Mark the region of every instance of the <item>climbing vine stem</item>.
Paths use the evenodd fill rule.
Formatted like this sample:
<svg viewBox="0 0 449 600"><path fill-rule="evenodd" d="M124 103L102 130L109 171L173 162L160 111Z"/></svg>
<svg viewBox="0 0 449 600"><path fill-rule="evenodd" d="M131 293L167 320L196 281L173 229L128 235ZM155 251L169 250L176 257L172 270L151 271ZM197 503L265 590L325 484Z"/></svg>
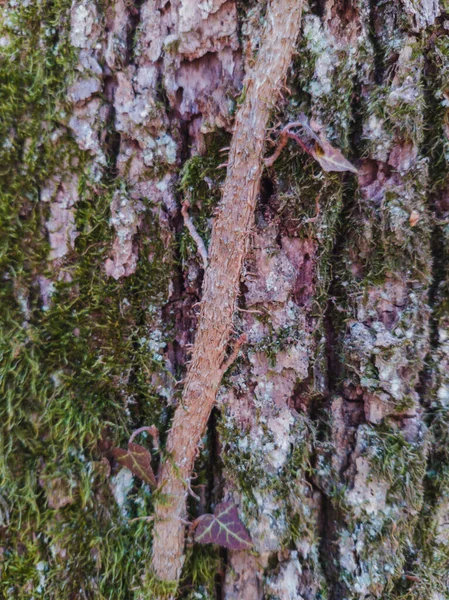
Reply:
<svg viewBox="0 0 449 600"><path fill-rule="evenodd" d="M285 81L300 27L302 0L271 0L267 10L262 40L256 60L247 72L244 83L245 95L236 115L221 204L213 226L197 331L188 368L181 402L176 410L165 450L170 457L162 466L159 483L159 499L155 507L154 533L151 577L167 582L179 581L184 560L184 546L186 507L186 499L198 445L204 433L223 374L223 366L230 367L226 358L232 332L242 266L247 250L264 163L263 156L267 127L270 115Z"/></svg>

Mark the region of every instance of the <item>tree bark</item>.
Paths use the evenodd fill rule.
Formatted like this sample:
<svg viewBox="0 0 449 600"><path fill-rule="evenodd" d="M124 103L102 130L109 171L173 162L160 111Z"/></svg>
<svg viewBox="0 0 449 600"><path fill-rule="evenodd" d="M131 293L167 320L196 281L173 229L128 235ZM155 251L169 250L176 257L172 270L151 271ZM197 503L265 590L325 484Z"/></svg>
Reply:
<svg viewBox="0 0 449 600"><path fill-rule="evenodd" d="M448 282L448 4L443 0L389 2L308 0L299 26L299 1L181 0L7 0L0 5L0 172L1 355L0 498L1 595L22 599L109 598L123 600L162 597L218 599L443 599L449 597L448 469L449 353ZM263 167L262 156L274 153L282 129L302 114L358 168L358 173L327 173L291 139L271 166ZM221 501L233 501L252 540L253 549L235 551L197 544L183 522L211 512ZM159 428L162 449L161 488L155 492L114 458L136 429L154 424ZM189 199L189 218L209 250L208 267L183 221L183 201ZM222 373L240 335L247 339L232 367ZM145 432L135 441L153 451L153 470L159 469L157 452Z"/></svg>

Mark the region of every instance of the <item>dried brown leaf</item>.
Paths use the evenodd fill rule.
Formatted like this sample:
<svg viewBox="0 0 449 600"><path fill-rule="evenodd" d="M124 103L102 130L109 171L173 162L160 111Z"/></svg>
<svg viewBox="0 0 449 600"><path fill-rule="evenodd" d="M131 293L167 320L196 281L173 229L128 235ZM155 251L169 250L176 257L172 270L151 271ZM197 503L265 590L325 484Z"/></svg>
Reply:
<svg viewBox="0 0 449 600"><path fill-rule="evenodd" d="M418 211L414 210L413 209L410 215L409 222L411 227L415 227L416 225L419 221L421 217L420 213Z"/></svg>
<svg viewBox="0 0 449 600"><path fill-rule="evenodd" d="M324 171L329 172L340 172L349 171L357 174L358 170L345 158L339 150L335 148L320 134L319 140L310 151L311 156L318 162Z"/></svg>

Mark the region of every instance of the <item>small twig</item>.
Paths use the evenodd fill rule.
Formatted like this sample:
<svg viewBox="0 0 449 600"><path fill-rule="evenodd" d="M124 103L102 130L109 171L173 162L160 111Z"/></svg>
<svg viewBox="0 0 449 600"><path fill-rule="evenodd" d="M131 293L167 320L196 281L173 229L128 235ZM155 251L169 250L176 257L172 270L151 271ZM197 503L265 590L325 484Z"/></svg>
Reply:
<svg viewBox="0 0 449 600"><path fill-rule="evenodd" d="M224 163L222 163L215 168L217 169L226 168L228 167L228 163L226 162Z"/></svg>
<svg viewBox="0 0 449 600"><path fill-rule="evenodd" d="M191 488L190 482L186 482L187 492L188 490L189 495L195 499L195 500L199 501L202 499L196 494L195 494Z"/></svg>
<svg viewBox="0 0 449 600"><path fill-rule="evenodd" d="M226 372L236 359L240 350L241 346L247 342L247 334L242 334L236 341L233 349L231 353L228 357L223 363L221 367L221 370L223 374Z"/></svg>
<svg viewBox="0 0 449 600"><path fill-rule="evenodd" d="M182 400L176 408L166 444L167 452L172 457L170 461L163 461L159 486L164 492L164 498L155 498L155 528L152 547L151 572L161 581L179 581L184 561L185 532L178 517L186 515L185 481L189 479L194 466L195 450L204 434L220 387L223 373L238 353L238 342L229 359L225 359L226 346L231 334L233 319L240 289L241 272L247 252L262 172L261 166L266 130L276 97L276 93L285 80L300 28L302 0L271 0L268 4L265 25L254 66L248 71L244 86L244 93L236 113L227 174L218 216L214 222L209 264L203 281L203 300L196 333L191 365L187 370ZM238 341L244 342L245 336Z"/></svg>
<svg viewBox="0 0 449 600"><path fill-rule="evenodd" d="M138 517L130 519L129 520L128 522L136 522L134 521L144 520L150 522L154 520L154 516L140 516L142 517Z"/></svg>
<svg viewBox="0 0 449 600"><path fill-rule="evenodd" d="M406 579L411 581L420 583L421 581L422 580L418 577L410 574L405 574L405 577Z"/></svg>
<svg viewBox="0 0 449 600"><path fill-rule="evenodd" d="M280 155L287 143L289 138L295 140L304 150L309 151L302 140L290 130L301 128L305 129L310 137L319 143L319 139L318 137L308 124L304 116L300 116L300 120L286 125L280 133L278 145L272 156L264 159L265 167L271 167Z"/></svg>
<svg viewBox="0 0 449 600"><path fill-rule="evenodd" d="M246 313L253 314L264 315L265 313L261 311L253 309L244 309L240 307L237 307L237 310L241 312Z"/></svg>
<svg viewBox="0 0 449 600"><path fill-rule="evenodd" d="M189 231L190 235L195 242L197 246L198 251L202 259L204 269L206 269L208 262L208 253L204 242L199 234L196 229L192 221L188 212L188 208L190 207L190 202L186 198L182 203L181 213L183 217L185 225Z"/></svg>
<svg viewBox="0 0 449 600"><path fill-rule="evenodd" d="M271 157L264 159L265 167L271 167L280 155L283 149L286 145L288 141L288 136L284 129L280 134L279 141L278 145Z"/></svg>
<svg viewBox="0 0 449 600"><path fill-rule="evenodd" d="M152 436L154 448L158 451L160 449L159 442L159 432L155 425L150 426L144 426L135 430L132 434L129 439L128 444L132 443L137 435L144 432L148 432Z"/></svg>
<svg viewBox="0 0 449 600"><path fill-rule="evenodd" d="M282 123L281 121L277 121L277 123L272 127L268 129L267 128L267 132L272 133L270 132L277 131L279 127Z"/></svg>

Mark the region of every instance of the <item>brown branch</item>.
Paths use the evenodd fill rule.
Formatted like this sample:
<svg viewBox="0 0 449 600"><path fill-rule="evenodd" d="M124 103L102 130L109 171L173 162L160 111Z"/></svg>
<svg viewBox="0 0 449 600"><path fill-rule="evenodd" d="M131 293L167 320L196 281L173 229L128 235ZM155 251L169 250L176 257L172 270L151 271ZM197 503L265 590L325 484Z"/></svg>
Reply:
<svg viewBox="0 0 449 600"><path fill-rule="evenodd" d="M179 580L184 560L185 533L182 519L186 518L186 484L190 481L197 447L204 433L221 381L227 348L233 327L233 317L238 296L241 270L248 246L263 166L263 154L268 120L286 76L300 27L302 0L271 0L267 12L261 46L253 68L249 70L245 79L246 94L236 116L221 207L213 226L208 265L205 272L203 296L191 362L188 367L182 399L175 413L166 448L170 459L163 462L160 479L161 500L156 502L152 562L153 575L162 580L169 581Z"/></svg>
<svg viewBox="0 0 449 600"><path fill-rule="evenodd" d="M129 439L128 444L131 444L138 435L144 432L146 432L150 434L153 440L154 449L159 450L159 432L155 425L151 426L144 426L139 428L133 432Z"/></svg>
<svg viewBox="0 0 449 600"><path fill-rule="evenodd" d="M284 127L280 134L278 144L275 151L271 156L264 159L264 163L266 167L271 167L280 155L287 143L289 138L294 140L308 152L308 149L304 147L303 141L296 135L292 131L292 129L301 128L305 129L312 138L318 141L320 140L308 125L306 120L304 118L299 121L290 123Z"/></svg>

